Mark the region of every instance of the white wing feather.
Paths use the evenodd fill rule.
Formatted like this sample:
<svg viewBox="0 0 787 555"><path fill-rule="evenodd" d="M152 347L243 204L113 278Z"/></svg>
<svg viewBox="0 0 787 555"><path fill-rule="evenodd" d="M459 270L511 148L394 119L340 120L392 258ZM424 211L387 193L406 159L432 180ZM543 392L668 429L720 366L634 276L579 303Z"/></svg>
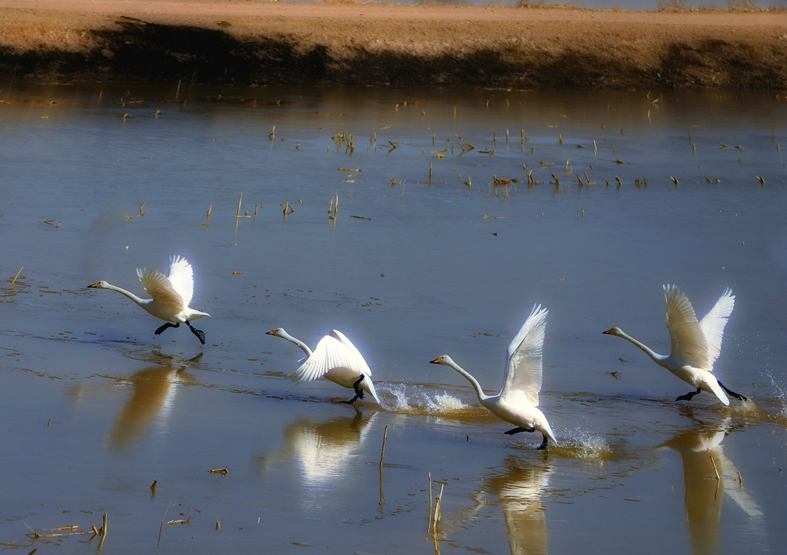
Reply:
<svg viewBox="0 0 787 555"><path fill-rule="evenodd" d="M355 348L351 349L332 335L326 335L318 343L311 356L295 371L294 376L297 383L319 379L331 370L338 368L346 368L352 371L369 375L370 371L363 358Z"/></svg>
<svg viewBox="0 0 787 555"><path fill-rule="evenodd" d="M194 283L193 278L193 271L191 265L185 258L176 255L170 258L169 280L173 289L179 294L183 301L184 307L188 307L192 299Z"/></svg>
<svg viewBox="0 0 787 555"><path fill-rule="evenodd" d="M341 332L337 330L333 330L329 335L337 339L351 351L356 359L356 364L364 369L360 371L368 376L373 375L361 353L347 337Z"/></svg>
<svg viewBox="0 0 787 555"><path fill-rule="evenodd" d="M154 269L141 269L137 268L137 273L143 287L154 299L158 303L173 307L179 311L183 309L187 306L183 301L182 297L173 287L170 279Z"/></svg>
<svg viewBox="0 0 787 555"><path fill-rule="evenodd" d="M709 370L711 370L715 360L719 357L724 330L729 317L734 307L735 297L729 288L726 288L721 297L710 311L699 323L705 337L707 346Z"/></svg>
<svg viewBox="0 0 787 555"><path fill-rule="evenodd" d="M671 339L671 357L679 359L691 366L699 369L712 370L712 365L709 361L707 342L702 329L696 317L693 307L684 294L675 285L665 285L664 287L667 309L667 324Z"/></svg>
<svg viewBox="0 0 787 555"><path fill-rule="evenodd" d="M509 346L508 351L508 357L503 385L500 392L501 398L523 394L533 406L538 406L539 402L538 397L542 384L542 349L544 340L546 319L548 310L536 304L522 327Z"/></svg>

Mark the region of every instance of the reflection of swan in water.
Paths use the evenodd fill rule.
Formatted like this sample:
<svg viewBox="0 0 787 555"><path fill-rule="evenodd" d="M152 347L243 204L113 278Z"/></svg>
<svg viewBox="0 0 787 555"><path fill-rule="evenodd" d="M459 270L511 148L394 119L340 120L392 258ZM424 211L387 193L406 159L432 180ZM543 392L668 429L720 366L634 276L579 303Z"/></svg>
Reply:
<svg viewBox="0 0 787 555"><path fill-rule="evenodd" d="M361 412L356 412L354 417L340 417L316 423L312 418L301 417L288 424L282 432L289 444L289 449L301 468L303 478L307 486L318 487L346 475L350 464L367 438L371 424L378 413L374 412L366 416Z"/></svg>
<svg viewBox="0 0 787 555"><path fill-rule="evenodd" d="M162 423L167 418L173 406L178 382L195 380L192 376L172 366L166 366L154 365L139 371L124 380L133 386L133 393L116 418L110 431L110 442L113 448L123 449L145 434L150 423L158 417Z"/></svg>
<svg viewBox="0 0 787 555"><path fill-rule="evenodd" d="M738 472L733 463L724 455L721 443L731 427L731 420L728 416L719 424L712 426L704 426L681 433L663 444L662 448L672 448L681 454L683 462L685 485L685 506L693 553L717 553L719 541L719 525L723 496L728 496L750 517L755 517L763 514L748 493L743 489L738 477ZM717 482L714 464L721 478Z"/></svg>
<svg viewBox="0 0 787 555"><path fill-rule="evenodd" d="M543 462L521 467L518 460L510 459L508 471L504 474L491 476L485 480L484 491L498 496L508 530L508 540L512 555L526 554L531 555L545 555L547 551L547 531L544 508L541 502L541 495L548 484L551 467Z"/></svg>

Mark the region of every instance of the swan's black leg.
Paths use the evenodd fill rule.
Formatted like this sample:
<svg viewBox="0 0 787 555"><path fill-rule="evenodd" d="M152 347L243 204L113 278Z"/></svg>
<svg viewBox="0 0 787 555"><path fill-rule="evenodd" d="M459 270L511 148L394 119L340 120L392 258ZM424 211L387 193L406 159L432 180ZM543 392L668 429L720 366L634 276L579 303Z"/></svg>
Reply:
<svg viewBox="0 0 787 555"><path fill-rule="evenodd" d="M177 328L181 324L177 323L172 323L168 322L158 328L155 332L156 336L160 334L167 329L171 327Z"/></svg>
<svg viewBox="0 0 787 555"><path fill-rule="evenodd" d="M202 330L196 329L191 325L189 321L185 322L190 329L193 334L197 336L200 341L204 346L205 343L205 334Z"/></svg>
<svg viewBox="0 0 787 555"><path fill-rule="evenodd" d="M745 396L737 393L730 390L719 381L718 383L727 394L732 396L737 399L742 401L746 401L749 399Z"/></svg>
<svg viewBox="0 0 787 555"><path fill-rule="evenodd" d="M351 405L358 399L364 399L364 392L359 386L365 376L363 373L360 378L353 384L353 388L355 392L355 396L351 400L347 401L342 401L342 403Z"/></svg>
<svg viewBox="0 0 787 555"><path fill-rule="evenodd" d="M701 393L701 389L698 387L696 391L687 393L687 394L680 396L676 398L676 401L685 400L685 401L689 401L696 395L700 393Z"/></svg>
<svg viewBox="0 0 787 555"><path fill-rule="evenodd" d="M539 447L537 448L538 450L542 450L546 449L548 442L548 437L544 434L543 436L543 440Z"/></svg>
<svg viewBox="0 0 787 555"><path fill-rule="evenodd" d="M528 432L530 433L535 432L535 427L528 428L520 427L519 427L511 429L503 433L510 435L523 432Z"/></svg>

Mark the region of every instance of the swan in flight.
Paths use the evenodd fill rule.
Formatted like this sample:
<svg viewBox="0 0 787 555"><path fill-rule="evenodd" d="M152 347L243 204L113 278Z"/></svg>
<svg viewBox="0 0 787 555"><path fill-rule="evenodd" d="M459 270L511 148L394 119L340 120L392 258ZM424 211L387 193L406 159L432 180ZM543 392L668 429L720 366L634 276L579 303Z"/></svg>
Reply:
<svg viewBox="0 0 787 555"><path fill-rule="evenodd" d="M642 343L626 334L619 327L614 327L602 333L621 337L629 341L641 349L659 365L667 369L697 389L675 399L689 401L702 391L714 394L724 405L729 405L727 394L746 402L746 397L730 390L714 377L712 373L714 363L719 354L725 326L734 307L735 298L730 289L726 288L718 301L705 317L698 322L693 308L686 296L675 285L664 285L667 309L667 325L671 339L671 352L669 356L656 353Z"/></svg>
<svg viewBox="0 0 787 555"><path fill-rule="evenodd" d="M474 388L481 404L502 420L518 426L504 433L511 434L540 431L543 435L543 440L538 449L546 449L549 438L557 445L557 441L544 414L537 407L539 403L538 395L542 384L542 350L546 319L549 310L536 305L520 330L508 347L506 368L503 384L499 394L492 396L486 395L476 379L445 354L430 362L451 367L468 379Z"/></svg>
<svg viewBox="0 0 787 555"><path fill-rule="evenodd" d="M320 340L313 351L302 341L290 335L282 328L277 328L265 334L283 338L295 344L305 352L306 356L299 360L300 366L292 375L298 384L324 377L343 387L354 389L355 395L350 401L342 401L347 404L352 404L358 399L364 399L364 390L371 394L375 401L380 404L371 377L372 373L362 355L347 337L339 331L334 330Z"/></svg>
<svg viewBox="0 0 787 555"><path fill-rule="evenodd" d="M192 267L185 258L173 255L170 259L169 277L153 269L137 269L137 274L144 288L153 298L143 299L128 291L110 284L105 281L99 281L88 286L89 288L106 289L118 292L129 298L142 308L152 315L167 322L155 331L156 336L160 334L169 327L179 327L180 323L185 323L202 344L205 345L205 333L193 327L190 321L211 315L207 313L192 309L188 307L193 295L193 274Z"/></svg>

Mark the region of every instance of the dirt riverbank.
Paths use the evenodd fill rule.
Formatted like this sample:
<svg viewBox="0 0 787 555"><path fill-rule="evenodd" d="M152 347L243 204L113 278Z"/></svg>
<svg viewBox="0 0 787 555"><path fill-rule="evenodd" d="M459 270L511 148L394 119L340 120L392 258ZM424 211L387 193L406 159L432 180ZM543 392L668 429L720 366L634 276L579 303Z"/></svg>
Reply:
<svg viewBox="0 0 787 555"><path fill-rule="evenodd" d="M601 88L718 88L787 89L787 12L636 12L427 5L405 5L366 3L299 3L215 0L72 0L0 0L0 79L43 82L114 81L182 82L192 84L299 84L357 86L427 86Z"/></svg>

